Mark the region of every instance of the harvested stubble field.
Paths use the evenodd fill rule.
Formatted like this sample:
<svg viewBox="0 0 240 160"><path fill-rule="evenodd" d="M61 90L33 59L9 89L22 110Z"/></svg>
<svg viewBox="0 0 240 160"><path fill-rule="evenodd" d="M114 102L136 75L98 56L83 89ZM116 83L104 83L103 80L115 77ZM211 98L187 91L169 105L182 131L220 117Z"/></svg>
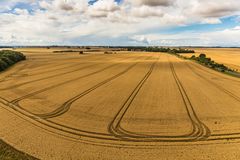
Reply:
<svg viewBox="0 0 240 160"><path fill-rule="evenodd" d="M165 53L148 53L118 52L118 54L90 54L84 55L64 53L56 54L50 49L21 49L27 56L27 60L20 63L0 74L0 137L17 149L41 159L169 159L240 159L240 79L222 74L204 67L191 61L183 60Z"/></svg>

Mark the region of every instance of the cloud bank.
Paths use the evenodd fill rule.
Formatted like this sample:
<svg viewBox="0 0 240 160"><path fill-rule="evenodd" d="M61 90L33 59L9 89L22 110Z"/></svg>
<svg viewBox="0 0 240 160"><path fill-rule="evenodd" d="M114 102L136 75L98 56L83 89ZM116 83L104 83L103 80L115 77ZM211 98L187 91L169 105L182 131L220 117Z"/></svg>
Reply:
<svg viewBox="0 0 240 160"><path fill-rule="evenodd" d="M63 45L189 45L205 45L240 46L239 38L240 34L239 26L240 4L238 0L178 0L123 0L119 1L109 0L99 0L90 2L87 0L10 0L12 1L2 0L0 3L0 45L52 45L56 44ZM190 26L198 25L203 27L189 31L185 30L174 33L162 31L171 28L178 30L183 27ZM234 17L234 22L223 22L222 19L226 19L230 17ZM219 25L215 29L207 30L205 28L216 25Z"/></svg>

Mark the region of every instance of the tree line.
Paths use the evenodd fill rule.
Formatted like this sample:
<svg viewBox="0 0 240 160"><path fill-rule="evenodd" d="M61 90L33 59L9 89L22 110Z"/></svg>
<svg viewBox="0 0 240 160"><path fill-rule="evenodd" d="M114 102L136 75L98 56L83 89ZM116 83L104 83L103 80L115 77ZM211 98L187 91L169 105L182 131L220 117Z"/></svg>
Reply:
<svg viewBox="0 0 240 160"><path fill-rule="evenodd" d="M155 52L165 52L174 54L181 53L195 53L195 51L193 50L181 48L172 48L156 47L127 47L127 50L130 51L140 51Z"/></svg>
<svg viewBox="0 0 240 160"><path fill-rule="evenodd" d="M13 65L18 62L26 59L25 55L20 52L8 50L4 50L0 51L0 71L2 71Z"/></svg>
<svg viewBox="0 0 240 160"><path fill-rule="evenodd" d="M221 64L217 63L210 58L205 56L207 55L202 53L198 56L198 57L194 55L189 59L191 59L196 61L200 63L216 70L218 70L222 72L228 71L233 72L234 72L234 71L223 64Z"/></svg>

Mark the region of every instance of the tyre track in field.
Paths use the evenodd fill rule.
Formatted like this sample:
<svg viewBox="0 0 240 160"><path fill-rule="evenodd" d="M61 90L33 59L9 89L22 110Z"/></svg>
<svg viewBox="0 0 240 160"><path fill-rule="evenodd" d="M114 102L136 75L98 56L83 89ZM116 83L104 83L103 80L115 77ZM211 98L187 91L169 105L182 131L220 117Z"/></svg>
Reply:
<svg viewBox="0 0 240 160"><path fill-rule="evenodd" d="M77 80L79 80L93 75L104 71L113 67L117 65L119 65L119 63L115 63L117 64L113 64L98 70L87 74L85 75L80 76L70 80L62 82L63 83L56 84L42 89L29 94L23 96L13 100L10 102L20 107L18 104L20 101L28 98L40 93L42 93L49 90L60 86L68 83L73 82Z"/></svg>
<svg viewBox="0 0 240 160"><path fill-rule="evenodd" d="M240 132L235 132L237 133L231 133L215 134L211 134L208 138L204 139L207 141L211 141L226 140L240 139ZM189 67L191 71L201 78L208 82L220 90L227 94L231 97L238 101L239 103L240 98L231 92L222 87L215 83L209 80L200 74L188 64L187 65L185 61L185 64ZM219 77L219 76L224 79L229 80L236 82L240 82L240 81L230 79L211 72L201 68L201 67L194 64L195 67L203 71Z"/></svg>
<svg viewBox="0 0 240 160"><path fill-rule="evenodd" d="M46 62L48 63L43 66L39 66L33 69L37 69L32 71L44 70L52 67L53 65L53 67L66 66L67 63L68 65L68 61L67 58L65 62L64 59L61 61L60 62L55 60L56 59L50 59L50 61L48 57L48 61L44 61L46 64ZM83 62L85 63L86 58L90 58L88 57L83 57L79 58L77 57L73 60L78 60L78 62L74 62L74 63L78 63ZM89 61L93 61L102 59L102 57L100 56L96 57L90 57L94 59L90 59ZM33 60L30 62L34 63L35 62L37 63L38 61ZM52 63L53 61L54 63L54 64ZM71 66L70 64L69 66ZM61 64L58 64L59 63ZM42 68L39 68L40 67Z"/></svg>
<svg viewBox="0 0 240 160"><path fill-rule="evenodd" d="M155 62L151 64L150 68L134 89L130 95L124 103L124 104L117 113L110 124L109 123L108 130L109 132L117 137L123 137L118 135L118 130L117 130L120 124L120 123L128 109L139 91L152 72L155 65L157 61L155 61Z"/></svg>
<svg viewBox="0 0 240 160"><path fill-rule="evenodd" d="M240 83L240 81L238 80L228 78L221 75L221 73L212 69L210 70L214 71L214 72L211 72L207 70L208 69L209 69L211 69L207 67L203 65L202 66L206 68L206 69L204 69L200 66L198 66L198 64L193 64L197 62L193 62L192 65L193 65L197 68L203 71L215 76L220 77L223 79L228 80L235 82ZM216 72L217 73L213 73L215 72ZM202 64L199 64L200 65ZM217 74L218 73L220 74Z"/></svg>
<svg viewBox="0 0 240 160"><path fill-rule="evenodd" d="M31 71L36 71L40 70L41 71L30 75L28 75L28 77L31 76L47 73L48 73L61 70L62 69L68 69L74 67L79 66L79 64L75 64L67 66L66 67L66 63L57 64L53 64L52 63L48 64L45 65L39 67L41 68L34 69L31 69ZM1 79L0 78L0 83L3 82L9 81L8 80L7 78L13 77L12 76L17 74L22 70L26 68L26 67L30 65L31 64L25 64L25 68L24 66L20 67L15 72L8 75ZM43 71L41 70L45 70L50 67L51 68L50 66L58 67L61 66L65 66L61 68L49 69L47 71ZM98 57L92 60L97 60L102 59L102 57ZM82 64L86 64L88 62L82 62L84 63L80 63ZM76 61L75 63L77 63ZM33 61L32 62L33 64Z"/></svg>
<svg viewBox="0 0 240 160"><path fill-rule="evenodd" d="M213 134L206 140L208 141L212 141L223 140L227 140L240 139L240 132L236 132L234 133L224 133L220 134L222 133L218 134Z"/></svg>
<svg viewBox="0 0 240 160"><path fill-rule="evenodd" d="M13 100L10 102L16 105L18 105L18 103L22 100L26 99L40 93L42 93L49 90L60 86L68 83L73 82L77 80L79 80L83 78L89 77L90 76L101 72L113 67L117 65L118 64L114 64L109 66L103 68L103 69L98 70L88 74L78 77L75 78L67 81L65 81L61 83L47 87L42 89L29 94L23 96Z"/></svg>
<svg viewBox="0 0 240 160"><path fill-rule="evenodd" d="M59 131L59 132L53 133L63 135L59 133L60 132L71 134L77 136L82 136L96 139L100 139L104 140L113 141L113 140L118 142L119 140L118 138L113 136L109 134L95 132L87 131L70 127L66 126L53 122L49 120L43 119L40 117L34 115L26 110L22 109L20 109L10 102L7 101L7 100L3 100L6 102L0 102L8 106L18 112L29 118L42 124L48 127ZM114 79L115 79L122 75L126 73L140 62L141 61L138 61L121 72L114 76L107 79L108 80L102 81L107 83ZM71 137L72 136L62 135L64 136L75 139L75 138ZM108 141L104 143L101 144L105 144L109 145ZM43 129L53 132L49 130L44 127ZM146 60L150 58L152 57L148 57ZM0 100L3 99L2 97ZM103 83L100 84L103 85ZM76 139L77 141L78 139L78 138ZM77 97L80 98L82 97Z"/></svg>
<svg viewBox="0 0 240 160"><path fill-rule="evenodd" d="M105 84L106 84L119 77L125 74L126 73L138 64L140 62L137 62L132 65L126 68L126 69L119 73L101 82L86 90L72 98L67 101L61 106L57 109L49 113L45 114L37 114L35 115L43 119L47 119L56 117L62 115L68 111L73 103L81 98L86 95L97 89Z"/></svg>
<svg viewBox="0 0 240 160"><path fill-rule="evenodd" d="M43 70L53 67L57 67L62 66L67 64L61 63L60 64L56 62L55 63L51 63L54 61L50 60L52 61L45 61L43 65L42 63L40 66L37 64L32 64L37 66L38 67L34 67L30 70L32 71L36 71L41 70L39 71ZM40 62L35 62L37 61L26 59L30 62L28 63L38 63Z"/></svg>
<svg viewBox="0 0 240 160"><path fill-rule="evenodd" d="M68 69L79 65L80 64L75 64L67 66L66 67L66 63L67 62L56 65L54 64L50 64L51 66L54 65L54 67L63 66L65 66L61 68L49 69L47 71L43 71L41 70L46 70L48 68L52 68L47 65L48 66L41 66L45 68L39 68L35 70L33 70L38 72L30 75L28 76L31 76L41 74L47 73L60 70L62 69L66 69L66 68ZM84 60L83 61L75 62L73 63L76 63L85 64L89 62L89 61L86 61L88 62L84 61L86 59L76 59L79 60ZM102 59L102 57L92 57L94 58L90 60L90 61L94 61ZM125 57L116 57L121 59ZM39 73L38 71L39 69L40 71ZM52 63L52 60L51 61Z"/></svg>
<svg viewBox="0 0 240 160"><path fill-rule="evenodd" d="M65 65L67 64L61 64L64 66L60 68L50 69L46 70L48 71L42 71L35 73L34 73L30 75L27 76L33 76L41 74L49 73L57 71L64 69L67 69L72 68L78 66L79 66L79 64L75 64L67 66ZM85 63L80 63L83 64L87 64Z"/></svg>
<svg viewBox="0 0 240 160"><path fill-rule="evenodd" d="M223 87L219 85L208 79L200 74L187 63L185 63L191 71L199 77L206 81L217 88L221 91L222 91L239 102L240 102L240 97L239 97L233 93L229 91Z"/></svg>
<svg viewBox="0 0 240 160"><path fill-rule="evenodd" d="M13 105L15 104L12 104L5 99L1 97L0 98L0 103L2 103L4 105L8 106L8 107L13 109L22 115L31 119L32 121L37 122L40 124L42 124L40 125L37 124L30 121L30 124L31 123L36 126L49 132L52 133L63 136L64 137L70 138L78 141L79 139L79 137L85 137L97 139L108 140L116 140L116 138L109 134L102 133L98 132L87 131L79 129L73 128L56 123L46 120L40 118L32 114L26 110L19 109L18 106ZM53 129L57 131L55 131L51 130ZM23 118L24 119L28 121L27 119ZM77 138L75 137L76 135L77 137ZM68 135L69 134L71 135ZM71 136L72 135L74 136Z"/></svg>
<svg viewBox="0 0 240 160"><path fill-rule="evenodd" d="M50 133L57 134L55 135L60 135L64 138L70 139L74 141L79 141L81 138L85 143L89 144L103 146L119 147L118 145L120 145L120 147L130 147L136 148L137 146L142 148L147 147L155 147L159 145L161 146L161 142L160 144L153 143L155 144L147 143L149 144L143 143L138 143L140 142L135 143L134 144L135 140L129 139L123 139L118 137L114 137L113 135L102 133L87 131L62 125L45 119L42 119L27 112L23 110L20 110L17 108L14 110L22 114L23 116L16 115L26 120L31 119L30 123ZM10 107L10 108L14 108L14 105L7 101L2 98L0 98L0 103ZM92 139L83 139L80 137L86 137ZM212 141L209 139L204 139L202 140L207 140ZM23 117L29 117L27 119ZM1 100L3 99L4 101ZM36 122L38 123L33 123ZM130 142L132 143L127 143Z"/></svg>
<svg viewBox="0 0 240 160"><path fill-rule="evenodd" d="M81 67L83 68L74 69L76 70L69 71L62 73L60 73L53 75L41 78L30 81L25 82L21 83L11 86L4 88L0 88L0 90L6 90L15 88L29 84L40 81L45 80L56 77L64 75L71 73L73 73L86 68L92 66L96 65L97 64L92 64L92 65Z"/></svg>
<svg viewBox="0 0 240 160"><path fill-rule="evenodd" d="M59 68L52 70L45 71L33 74L29 75L26 76L28 77L41 74L48 73L55 71L61 70L62 69L66 69L67 67L67 69L78 66L80 64L73 64L75 65L71 65L66 67L66 66L62 68ZM0 79L0 84L2 82L6 82L10 80L12 79L8 79L6 78L10 78L15 75L19 73L18 71L22 70L20 68L19 70L10 75L5 78L1 80ZM63 65L65 64L60 64Z"/></svg>
<svg viewBox="0 0 240 160"><path fill-rule="evenodd" d="M195 129L196 128L198 129L197 133L199 134L193 136L195 139L196 138L199 140L203 140L210 136L211 134L211 133L208 127L202 122L201 122L196 113L188 95L180 80L177 75L174 67L172 62L170 62L170 66L176 83L177 83L179 91L181 95L182 99L184 102L185 107L188 113L188 115ZM194 136L196 136L198 137L194 137Z"/></svg>
<svg viewBox="0 0 240 160"><path fill-rule="evenodd" d="M151 69L150 69L139 83L130 96L116 115L113 120L110 124L108 128L109 132L113 134L113 135L122 139L128 140L130 139L134 141L141 141L166 142L170 142L193 141L206 139L210 134L210 130L198 119L189 99L183 87L176 74L173 66L170 62L170 66L172 73L180 92L190 119L193 127L193 131L189 134L177 136L166 136L152 135L148 135L131 132L129 132L123 129L120 124L125 114L144 84L148 78L151 74L155 64L152 65Z"/></svg>
<svg viewBox="0 0 240 160"><path fill-rule="evenodd" d="M240 98L236 95L222 87L206 78L200 74L187 63L185 63L190 69L191 71L199 77L206 81L217 88L221 91L222 91L239 102L240 102ZM233 137L236 136L240 135L240 132L235 132L237 133L229 133L217 134L213 134L207 139L208 141L212 140L216 140L233 139L239 139L240 137Z"/></svg>
<svg viewBox="0 0 240 160"><path fill-rule="evenodd" d="M62 73L60 73L45 77L37 79L30 81L25 82L14 85L4 88L0 88L0 90L5 90L12 89L22 86L36 82L39 82L40 81L49 79L64 75L65 75L79 71L83 69L90 68L88 67L92 67L97 64L92 64L87 66L85 66L77 69L71 70L73 71L69 71Z"/></svg>
<svg viewBox="0 0 240 160"><path fill-rule="evenodd" d="M17 69L15 69L17 70L12 73L8 74L2 78L0 79L0 83L1 83L7 80L7 78L12 77L12 76L17 74L22 70L28 66L29 66L29 64L25 64L22 66ZM5 72L7 71L6 69ZM10 69L10 68L9 67L9 69Z"/></svg>
<svg viewBox="0 0 240 160"><path fill-rule="evenodd" d="M42 74L48 73L61 70L64 69L68 69L74 67L79 66L80 60L79 62L75 62L73 63L77 63L79 64L74 64L67 66L66 67L66 63L60 64L57 66L62 66L64 67L52 69L48 69L47 71L41 71L27 76L32 76ZM101 57L96 57L98 58L91 59L91 61L99 60L103 58ZM85 64L89 62L84 61L80 63L82 64L80 65ZM45 70L45 68L49 68L49 66L47 67L42 68ZM81 60L83 60L82 58ZM37 70L39 70L38 68Z"/></svg>

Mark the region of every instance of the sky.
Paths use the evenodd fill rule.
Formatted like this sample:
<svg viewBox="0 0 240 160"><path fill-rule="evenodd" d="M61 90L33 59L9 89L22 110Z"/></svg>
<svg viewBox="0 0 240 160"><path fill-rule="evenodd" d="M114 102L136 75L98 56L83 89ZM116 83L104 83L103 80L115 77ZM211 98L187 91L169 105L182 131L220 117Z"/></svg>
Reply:
<svg viewBox="0 0 240 160"><path fill-rule="evenodd" d="M76 45L131 46L210 46L235 47L240 47L240 4L239 0L0 0L0 46L9 45Z"/></svg>

